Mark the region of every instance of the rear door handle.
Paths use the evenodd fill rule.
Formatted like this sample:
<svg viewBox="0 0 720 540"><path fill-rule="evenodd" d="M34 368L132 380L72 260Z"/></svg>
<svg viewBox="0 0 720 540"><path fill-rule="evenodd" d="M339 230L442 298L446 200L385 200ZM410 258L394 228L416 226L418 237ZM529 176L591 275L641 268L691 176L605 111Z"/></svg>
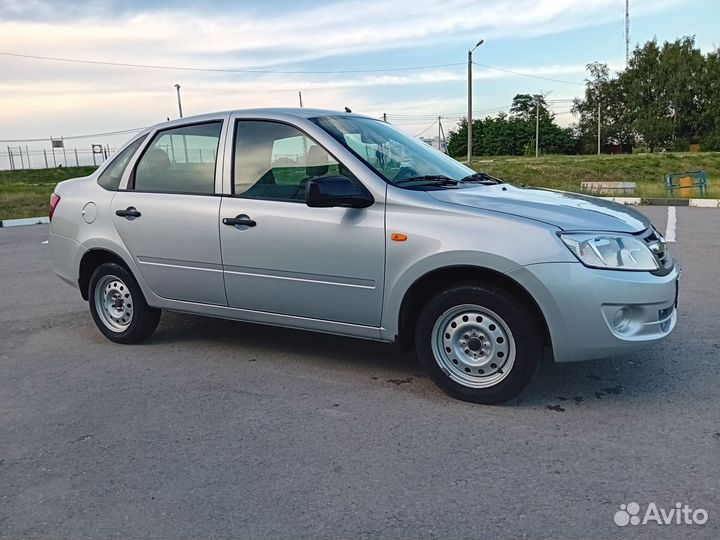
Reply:
<svg viewBox="0 0 720 540"><path fill-rule="evenodd" d="M223 218L222 221L223 224L229 226L239 226L254 227L257 223L248 216L244 214L241 214L233 218Z"/></svg>
<svg viewBox="0 0 720 540"><path fill-rule="evenodd" d="M135 208L135 207L131 206L124 210L118 210L115 212L117 216L129 218L136 218L141 216L141 212Z"/></svg>

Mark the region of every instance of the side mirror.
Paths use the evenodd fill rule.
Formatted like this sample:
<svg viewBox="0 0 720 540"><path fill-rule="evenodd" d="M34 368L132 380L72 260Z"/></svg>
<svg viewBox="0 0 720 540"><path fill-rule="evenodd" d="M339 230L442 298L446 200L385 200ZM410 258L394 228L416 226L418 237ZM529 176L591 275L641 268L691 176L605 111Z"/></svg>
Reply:
<svg viewBox="0 0 720 540"><path fill-rule="evenodd" d="M370 206L375 202L372 196L365 188L355 185L348 177L337 175L339 176L329 176L316 178L308 181L306 189L306 204L310 207L336 207L365 208Z"/></svg>

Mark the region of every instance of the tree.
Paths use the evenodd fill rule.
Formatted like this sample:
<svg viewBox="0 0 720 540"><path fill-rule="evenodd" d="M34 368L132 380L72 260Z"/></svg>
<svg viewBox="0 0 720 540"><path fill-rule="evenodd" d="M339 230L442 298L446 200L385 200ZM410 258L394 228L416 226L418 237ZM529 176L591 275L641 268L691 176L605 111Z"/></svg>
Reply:
<svg viewBox="0 0 720 540"><path fill-rule="evenodd" d="M720 48L708 54L706 58L706 64L702 87L704 96L704 109L701 115L701 132L705 134L702 144L703 150L709 150L720 151Z"/></svg>
<svg viewBox="0 0 720 540"><path fill-rule="evenodd" d="M516 94L513 100L510 110L510 116L525 121L535 121L537 104L539 101L540 107L540 116L548 116L547 104L544 96L540 95L533 96L529 94Z"/></svg>
<svg viewBox="0 0 720 540"><path fill-rule="evenodd" d="M584 97L575 99L573 111L579 118L574 130L584 151L588 152L597 147L598 103L600 108L601 139L602 143L629 145L639 142L652 152L660 148L686 148L691 137L713 133L714 117L705 111L714 110L713 101L717 101L713 83L717 78L717 65L712 69L711 63L716 61L711 53L707 58L695 47L694 38L687 37L659 46L656 39L635 48L626 69L611 79L607 65L595 62L587 65L590 76L587 80Z"/></svg>
<svg viewBox="0 0 720 540"><path fill-rule="evenodd" d="M618 86L610 81L608 65L603 63L596 62L585 65L590 75L586 80L585 99L576 98L573 103L573 114L579 117L576 133L582 151L586 153L593 153L597 148L598 122L600 122L600 139L606 143L626 144L630 141L625 140L617 125L617 117L621 114L613 108L619 98L620 90ZM598 118L598 111L600 115L600 121Z"/></svg>
<svg viewBox="0 0 720 540"><path fill-rule="evenodd" d="M536 97L526 94L517 94L514 99L509 115L501 112L496 116L473 121L473 155L521 155L534 153L537 106ZM558 127L554 115L548 109L545 100L540 95L539 99L540 107L540 148L543 153L574 153L576 146L571 129ZM451 156L462 157L467 153L467 119L461 119L459 127L449 132L448 151Z"/></svg>
<svg viewBox="0 0 720 540"><path fill-rule="evenodd" d="M448 133L447 150L449 155L457 158L464 155L467 156L467 124L468 126L467 118L462 118L459 122L457 129L451 129Z"/></svg>

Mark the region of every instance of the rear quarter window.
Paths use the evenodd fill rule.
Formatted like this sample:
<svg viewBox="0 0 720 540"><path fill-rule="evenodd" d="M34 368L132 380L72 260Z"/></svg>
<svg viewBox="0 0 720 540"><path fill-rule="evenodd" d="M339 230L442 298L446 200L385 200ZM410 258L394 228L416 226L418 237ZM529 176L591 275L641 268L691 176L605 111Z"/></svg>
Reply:
<svg viewBox="0 0 720 540"><path fill-rule="evenodd" d="M147 136L142 136L131 143L112 159L110 163L100 175L97 181L100 186L108 190L114 191L118 190L120 182L130 160Z"/></svg>

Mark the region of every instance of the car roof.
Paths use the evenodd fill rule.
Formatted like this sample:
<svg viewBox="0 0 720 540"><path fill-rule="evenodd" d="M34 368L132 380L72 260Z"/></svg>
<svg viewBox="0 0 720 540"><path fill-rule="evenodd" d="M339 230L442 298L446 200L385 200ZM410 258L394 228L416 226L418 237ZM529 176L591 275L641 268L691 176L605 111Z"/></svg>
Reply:
<svg viewBox="0 0 720 540"><path fill-rule="evenodd" d="M266 116L273 118L283 117L289 120L296 118L301 118L306 119L327 116L350 116L366 118L373 118L368 116L355 113L325 109L292 107L275 107L271 108L257 108L229 110L184 117L156 124L149 129L172 126L178 124L185 124L189 122L200 122L215 119L221 116L226 116L230 114L239 113L245 116L252 116L256 115L261 117Z"/></svg>

